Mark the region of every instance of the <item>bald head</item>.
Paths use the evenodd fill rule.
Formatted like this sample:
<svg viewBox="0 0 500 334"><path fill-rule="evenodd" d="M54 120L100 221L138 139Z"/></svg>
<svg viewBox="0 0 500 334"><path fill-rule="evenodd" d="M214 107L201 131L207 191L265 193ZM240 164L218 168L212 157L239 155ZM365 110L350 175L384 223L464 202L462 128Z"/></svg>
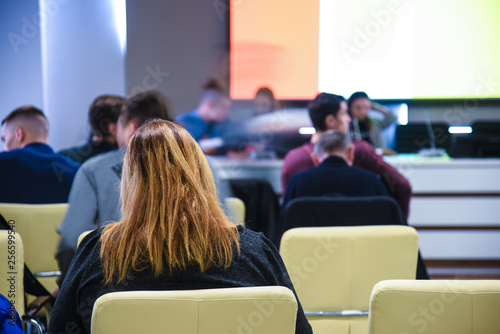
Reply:
<svg viewBox="0 0 500 334"><path fill-rule="evenodd" d="M43 112L36 108L31 106L24 106L13 111L4 119L2 121L2 140L4 143L4 150L7 151L22 148L31 143L48 143L49 124Z"/></svg>

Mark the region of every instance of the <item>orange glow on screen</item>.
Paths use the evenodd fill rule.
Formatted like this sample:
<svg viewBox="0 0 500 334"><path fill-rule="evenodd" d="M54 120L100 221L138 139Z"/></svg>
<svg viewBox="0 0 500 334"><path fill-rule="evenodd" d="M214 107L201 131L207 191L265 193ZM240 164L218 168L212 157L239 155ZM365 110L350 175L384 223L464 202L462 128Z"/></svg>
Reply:
<svg viewBox="0 0 500 334"><path fill-rule="evenodd" d="M232 0L230 8L230 94L233 99L252 99L258 87L263 86L270 86L278 99L311 99L318 92L319 0L275 0L271 1L257 0Z"/></svg>

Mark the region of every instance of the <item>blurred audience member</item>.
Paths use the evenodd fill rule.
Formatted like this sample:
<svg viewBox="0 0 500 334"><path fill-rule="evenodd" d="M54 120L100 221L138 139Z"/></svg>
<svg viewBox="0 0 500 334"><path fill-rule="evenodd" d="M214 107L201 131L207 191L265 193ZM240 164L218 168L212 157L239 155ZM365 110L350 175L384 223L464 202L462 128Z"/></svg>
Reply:
<svg viewBox="0 0 500 334"><path fill-rule="evenodd" d="M293 175L319 165L318 156L317 158L313 151L314 144L325 131L332 130L336 130L346 134L349 134L349 124L351 119L347 112L348 108L345 99L341 96L325 93L320 93L316 97L308 106L310 116L312 123L316 130L315 134L311 137L311 141L288 152L283 161L282 174L282 179L283 193L286 193L287 183ZM388 164L378 155L370 144L363 140L353 139L355 148L353 165L372 172L379 175L389 195L395 198L401 207L403 213L408 219L409 211L409 204L412 192L410 182L393 167Z"/></svg>
<svg viewBox="0 0 500 334"><path fill-rule="evenodd" d="M260 286L284 286L294 291L292 283L277 249L263 235L233 224L229 221L220 207L210 169L199 146L186 130L174 123L161 120L154 120L140 127L131 138L125 157L121 187L123 215L120 222L108 225L91 233L82 241L54 306L49 327L50 334L64 332L71 323L73 332L90 333L92 309L97 298L112 291L201 289ZM300 334L313 332L298 301L295 333Z"/></svg>
<svg viewBox="0 0 500 334"><path fill-rule="evenodd" d="M266 87L260 87L257 91L254 98L253 103L254 115L259 115L271 112L279 109L279 104L275 97L273 92L270 88Z"/></svg>
<svg viewBox="0 0 500 334"><path fill-rule="evenodd" d="M354 92L348 100L349 113L352 119L351 129L356 139L365 140L377 148L387 148L387 145L381 131L388 127L397 120L397 115L387 108L370 100L368 96L365 92ZM382 119L371 117L369 113L371 109L378 111L384 115Z"/></svg>
<svg viewBox="0 0 500 334"><path fill-rule="evenodd" d="M91 128L90 140L85 145L62 150L58 153L66 156L80 163L82 163L94 156L117 148L116 141L116 124L121 108L125 101L125 98L112 95L102 95L95 99L89 109L89 121Z"/></svg>
<svg viewBox="0 0 500 334"><path fill-rule="evenodd" d="M223 137L226 123L230 111L231 101L225 90L218 81L211 79L203 86L203 92L200 103L196 109L178 115L175 120L181 125L193 136L196 141L213 138Z"/></svg>
<svg viewBox="0 0 500 334"><path fill-rule="evenodd" d="M48 144L49 126L48 122L42 111L32 106L25 106L12 111L2 122L2 140L4 144L4 152L0 153L0 202L33 204L62 203L67 202L72 182L80 165L72 160L55 153Z"/></svg>
<svg viewBox="0 0 500 334"><path fill-rule="evenodd" d="M314 153L318 160L319 164L318 166L296 174L289 180L283 203L283 208L294 198L310 196L339 195L342 196L368 196L387 195L385 188L377 175L369 171L352 166L354 159L355 148L349 134L333 130L329 130L322 135L314 145Z"/></svg>

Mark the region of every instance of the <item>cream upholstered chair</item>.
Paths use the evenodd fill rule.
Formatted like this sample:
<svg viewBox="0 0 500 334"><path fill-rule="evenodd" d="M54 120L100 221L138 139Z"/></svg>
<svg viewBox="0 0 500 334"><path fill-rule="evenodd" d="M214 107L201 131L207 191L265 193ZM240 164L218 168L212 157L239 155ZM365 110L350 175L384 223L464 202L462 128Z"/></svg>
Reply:
<svg viewBox="0 0 500 334"><path fill-rule="evenodd" d="M77 241L77 246L79 246L81 242L87 235L93 231L94 230L90 230L86 231L80 234Z"/></svg>
<svg viewBox="0 0 500 334"><path fill-rule="evenodd" d="M233 333L274 334L290 334L295 333L297 303L292 291L287 288L279 286L267 287L234 288L178 291L143 291L115 292L104 295L97 299L93 307L91 329L92 334L160 333L207 334Z"/></svg>
<svg viewBox="0 0 500 334"><path fill-rule="evenodd" d="M371 296L369 322L369 334L410 333L440 334L444 333L463 334L500 334L500 280L491 281L481 280L389 280L376 283Z"/></svg>
<svg viewBox="0 0 500 334"><path fill-rule="evenodd" d="M227 210L228 218L236 224L239 224L244 225L245 223L245 218L246 210L244 202L240 199L236 197L229 197L225 199L225 205Z"/></svg>
<svg viewBox="0 0 500 334"><path fill-rule="evenodd" d="M371 290L376 283L385 279L415 279L418 249L418 237L414 227L393 225L389 226L326 227L298 228L288 230L281 238L280 252L291 278L303 308L315 334L322 333L366 334L368 330L368 312Z"/></svg>
<svg viewBox="0 0 500 334"><path fill-rule="evenodd" d="M24 245L24 256L25 262L29 268L46 289L51 293L56 287L56 277L58 274L58 266L55 256L60 238L56 230L61 223L67 211L68 204L20 204L0 203L0 212L7 221L12 221L14 230L23 237Z"/></svg>

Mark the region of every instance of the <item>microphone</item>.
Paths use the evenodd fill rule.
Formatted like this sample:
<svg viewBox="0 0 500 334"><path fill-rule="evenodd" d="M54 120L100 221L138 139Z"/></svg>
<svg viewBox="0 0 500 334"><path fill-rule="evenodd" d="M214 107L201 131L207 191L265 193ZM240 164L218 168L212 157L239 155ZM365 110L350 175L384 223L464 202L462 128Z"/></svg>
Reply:
<svg viewBox="0 0 500 334"><path fill-rule="evenodd" d="M430 148L423 148L419 150L418 154L423 157L442 157L446 155L446 150L442 148L436 148L435 143L435 138L431 123L429 116L427 112L424 112L424 116L427 130L430 140Z"/></svg>

